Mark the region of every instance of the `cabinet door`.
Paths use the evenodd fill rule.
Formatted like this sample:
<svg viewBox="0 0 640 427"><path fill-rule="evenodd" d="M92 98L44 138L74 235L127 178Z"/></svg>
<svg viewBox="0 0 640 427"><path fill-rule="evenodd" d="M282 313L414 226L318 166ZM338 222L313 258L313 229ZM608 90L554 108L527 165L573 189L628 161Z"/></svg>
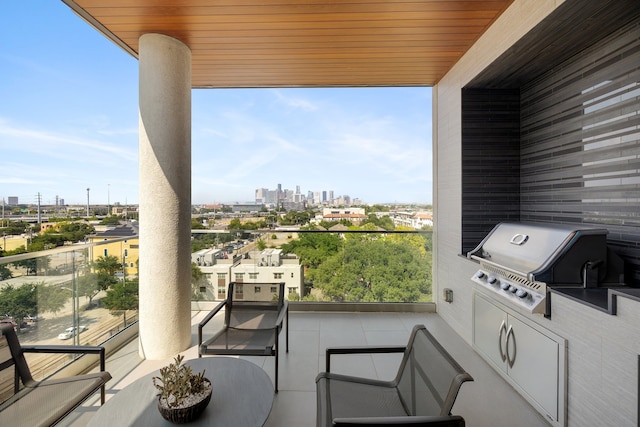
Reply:
<svg viewBox="0 0 640 427"><path fill-rule="evenodd" d="M474 299L474 344L479 351L483 353L486 358L493 362L495 366L504 372L508 369L504 357L506 354L506 334L508 326L508 318L505 312L477 294Z"/></svg>
<svg viewBox="0 0 640 427"><path fill-rule="evenodd" d="M513 316L509 316L508 320L513 332L509 334L508 343L508 355L513 364L509 369L509 376L556 421L558 417L558 376L559 346L557 342L522 322Z"/></svg>

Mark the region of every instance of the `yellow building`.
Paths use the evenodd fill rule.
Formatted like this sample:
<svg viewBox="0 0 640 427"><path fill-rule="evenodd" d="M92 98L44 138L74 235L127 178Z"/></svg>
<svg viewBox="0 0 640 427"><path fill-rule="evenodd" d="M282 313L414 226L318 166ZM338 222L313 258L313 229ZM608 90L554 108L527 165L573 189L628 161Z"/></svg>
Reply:
<svg viewBox="0 0 640 427"><path fill-rule="evenodd" d="M11 251L17 249L21 246L26 248L28 244L26 235L19 236L13 235L2 235L0 238L0 249L2 250Z"/></svg>
<svg viewBox="0 0 640 427"><path fill-rule="evenodd" d="M127 223L96 234L88 237L91 243L95 243L116 240L111 243L103 244L96 248L92 248L90 256L92 262L96 262L99 257L114 256L123 264L125 277L138 276L139 241L137 224L133 223Z"/></svg>

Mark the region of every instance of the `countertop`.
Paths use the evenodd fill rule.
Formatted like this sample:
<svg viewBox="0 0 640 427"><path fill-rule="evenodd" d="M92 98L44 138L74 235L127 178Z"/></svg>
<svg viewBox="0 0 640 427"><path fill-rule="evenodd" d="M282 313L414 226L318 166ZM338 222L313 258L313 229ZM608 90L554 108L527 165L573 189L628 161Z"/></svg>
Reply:
<svg viewBox="0 0 640 427"><path fill-rule="evenodd" d="M550 293L549 297L553 299L553 294L559 294L585 305L612 315L616 315L617 307L617 298L622 297L631 299L640 302L640 288L634 288L626 286L620 286L589 288L577 287L549 286ZM552 308L552 301L550 305Z"/></svg>

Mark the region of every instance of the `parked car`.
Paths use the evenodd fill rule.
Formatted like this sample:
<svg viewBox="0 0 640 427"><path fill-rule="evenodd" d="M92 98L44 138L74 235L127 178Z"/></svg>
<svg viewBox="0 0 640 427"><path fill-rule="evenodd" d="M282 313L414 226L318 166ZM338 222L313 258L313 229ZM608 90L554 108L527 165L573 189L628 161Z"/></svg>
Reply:
<svg viewBox="0 0 640 427"><path fill-rule="evenodd" d="M63 340L69 339L73 337L74 335L74 327L70 327L65 329L65 332L61 333L58 335L58 339ZM88 328L86 326L80 325L78 328L79 333L80 333L86 330Z"/></svg>

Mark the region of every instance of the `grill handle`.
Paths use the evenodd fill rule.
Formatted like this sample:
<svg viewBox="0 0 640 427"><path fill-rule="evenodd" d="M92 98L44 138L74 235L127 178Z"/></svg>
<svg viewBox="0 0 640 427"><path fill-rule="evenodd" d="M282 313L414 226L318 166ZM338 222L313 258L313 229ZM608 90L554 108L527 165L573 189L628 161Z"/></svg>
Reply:
<svg viewBox="0 0 640 427"><path fill-rule="evenodd" d="M503 333L507 334L507 330L506 323L503 319L498 332L498 346L499 352L502 362L506 362L507 356L503 350L502 346L503 338Z"/></svg>
<svg viewBox="0 0 640 427"><path fill-rule="evenodd" d="M512 368L515 362L517 350L516 347L516 341L515 336L512 325L510 325L507 332L506 337L506 358L510 369L511 368ZM513 341L513 356L511 357L509 350L509 342L511 338Z"/></svg>
<svg viewBox="0 0 640 427"><path fill-rule="evenodd" d="M522 277L528 277L528 274L510 268L503 265L492 262L485 258L480 257L475 255L470 255L470 258L479 262L490 265L499 269L501 269L515 274ZM534 280L529 279L532 281Z"/></svg>

